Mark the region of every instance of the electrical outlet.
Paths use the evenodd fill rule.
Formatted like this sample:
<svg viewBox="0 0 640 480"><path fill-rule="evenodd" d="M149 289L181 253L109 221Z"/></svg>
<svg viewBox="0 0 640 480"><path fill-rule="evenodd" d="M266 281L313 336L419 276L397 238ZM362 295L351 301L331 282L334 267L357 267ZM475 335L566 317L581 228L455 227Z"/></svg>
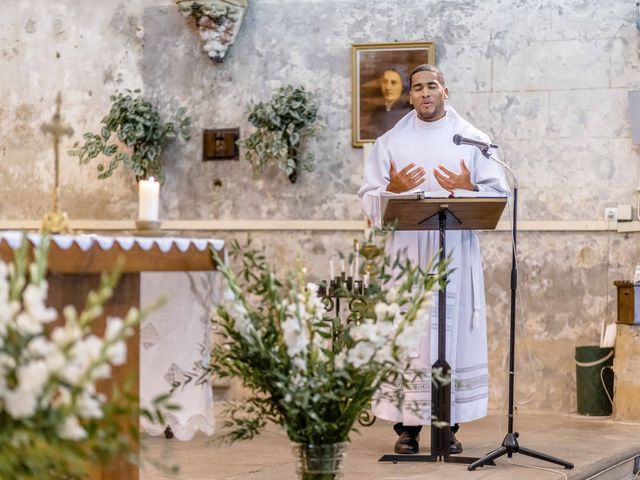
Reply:
<svg viewBox="0 0 640 480"><path fill-rule="evenodd" d="M617 222L628 222L633 220L633 210L631 204L619 204L617 207Z"/></svg>
<svg viewBox="0 0 640 480"><path fill-rule="evenodd" d="M606 207L605 210L604 217L605 221L613 221L617 220L617 208L615 207Z"/></svg>

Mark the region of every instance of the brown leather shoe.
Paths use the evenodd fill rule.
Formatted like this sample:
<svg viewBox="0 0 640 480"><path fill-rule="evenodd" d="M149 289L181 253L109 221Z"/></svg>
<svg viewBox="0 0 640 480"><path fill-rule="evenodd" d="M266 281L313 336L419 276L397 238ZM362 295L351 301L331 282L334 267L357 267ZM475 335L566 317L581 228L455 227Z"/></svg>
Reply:
<svg viewBox="0 0 640 480"><path fill-rule="evenodd" d="M459 454L463 452L463 448L461 442L458 441L453 431L451 431L450 436L450 454Z"/></svg>
<svg viewBox="0 0 640 480"><path fill-rule="evenodd" d="M415 431L405 430L400 435L394 446L394 452L400 454L417 454L419 451L419 433L413 432Z"/></svg>

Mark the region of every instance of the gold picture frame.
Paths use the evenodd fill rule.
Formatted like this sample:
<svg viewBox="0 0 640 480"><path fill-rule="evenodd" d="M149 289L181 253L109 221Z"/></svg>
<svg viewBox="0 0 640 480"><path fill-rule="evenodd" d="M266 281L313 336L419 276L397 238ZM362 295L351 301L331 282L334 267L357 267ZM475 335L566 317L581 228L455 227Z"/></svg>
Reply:
<svg viewBox="0 0 640 480"><path fill-rule="evenodd" d="M409 74L415 66L426 63L435 64L435 42L413 42L409 43L352 44L352 143L354 147L362 147L364 143L371 142L391 128L398 120L412 109L409 103Z"/></svg>

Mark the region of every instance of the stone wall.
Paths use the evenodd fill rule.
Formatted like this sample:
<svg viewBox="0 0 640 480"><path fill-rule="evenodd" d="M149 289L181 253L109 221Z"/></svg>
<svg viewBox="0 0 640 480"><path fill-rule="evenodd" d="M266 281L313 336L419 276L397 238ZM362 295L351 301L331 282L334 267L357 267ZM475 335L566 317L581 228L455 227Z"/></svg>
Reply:
<svg viewBox="0 0 640 480"><path fill-rule="evenodd" d="M65 139L64 150L86 130L95 130L109 106L108 96L116 90L140 88L167 113L179 104L187 105L194 122L194 137L188 144L174 143L164 151L168 178L162 194L161 217L168 219L291 220L360 220L356 191L360 187L362 151L351 147L351 44L403 41L435 41L437 63L446 75L452 106L499 142L520 179L520 221L552 223L549 231L522 231L519 237L522 313L531 354L530 362L520 321L518 341L518 400L537 394L522 408L575 412L574 346L597 341L601 319L615 315L613 279L629 278L639 258L637 233L623 234L593 227L607 205L634 204L640 151L631 144L626 91L640 87L639 35L635 2L624 0L443 1L279 0L253 0L239 36L223 64L213 64L200 50L199 41L170 0L141 0L134 2L0 0L3 14L0 18L0 159L0 220L38 219L49 207L51 151L38 126L52 115L56 91L64 92L64 117L77 130L73 139ZM294 186L274 166L254 181L248 162L201 162L201 129L239 126L244 137L251 130L244 113L249 102L266 99L274 88L286 83L300 84L317 92L326 128L307 147L316 156L317 171L302 174ZM507 232L482 233L487 287L492 408L501 408L506 398L510 246ZM107 181L97 181L94 164L81 167L66 156L62 166L63 205L73 219L130 219L136 215L136 194L131 175L121 171ZM289 263L299 251L319 275L326 275L327 258L334 250L350 246L354 232L276 231L253 234L279 263ZM561 231L571 221L582 221L591 231ZM213 237L244 237L243 232L212 232Z"/></svg>

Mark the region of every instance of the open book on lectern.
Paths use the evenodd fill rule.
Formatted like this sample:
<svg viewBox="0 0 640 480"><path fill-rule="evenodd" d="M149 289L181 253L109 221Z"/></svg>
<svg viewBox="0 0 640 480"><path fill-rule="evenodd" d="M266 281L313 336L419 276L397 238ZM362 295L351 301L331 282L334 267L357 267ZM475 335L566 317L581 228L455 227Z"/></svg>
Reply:
<svg viewBox="0 0 640 480"><path fill-rule="evenodd" d="M499 198L504 199L509 198L503 193L493 192L473 191L461 189L457 189L451 192L445 190L435 191L425 191L419 188L407 192L397 193L385 191L381 192L379 197L380 201L380 205L381 219L383 219L390 199L415 200L455 198Z"/></svg>

